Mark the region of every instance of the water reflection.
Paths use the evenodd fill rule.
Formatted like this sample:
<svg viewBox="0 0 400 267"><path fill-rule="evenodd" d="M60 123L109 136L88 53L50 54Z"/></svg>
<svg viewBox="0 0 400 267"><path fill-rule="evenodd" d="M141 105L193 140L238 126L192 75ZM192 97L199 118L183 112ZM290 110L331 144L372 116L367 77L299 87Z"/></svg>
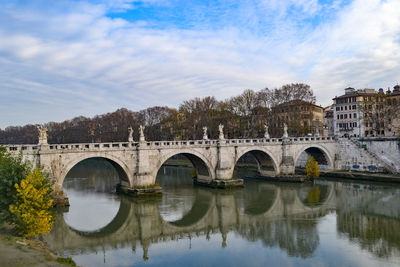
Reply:
<svg viewBox="0 0 400 267"><path fill-rule="evenodd" d="M228 191L192 187L190 169L163 167L158 176L164 192L162 199L156 200L140 200L121 198L109 222L95 232L78 231L70 227L71 221L66 220L71 212L60 214L52 233L45 238L50 247L59 254L73 257L80 264L87 266L130 266L134 264L166 265L245 265L251 262L255 265L261 265L266 262L276 265L284 265L289 263L300 265L322 264L327 265L375 265L382 261L387 265L396 265L400 263L400 238L398 230L400 226L400 191L398 186L385 186L375 184L323 181L307 184L290 184L255 181L246 181L245 188ZM364 251L371 254L365 259Z"/></svg>
<svg viewBox="0 0 400 267"><path fill-rule="evenodd" d="M166 221L177 221L183 218L185 214L189 212L192 208L196 195L196 191L193 187L193 183L191 179L177 179L177 177L190 177L190 168L162 167L160 170L156 180L156 182L162 186L164 195L161 202L159 204L159 211L162 218Z"/></svg>
<svg viewBox="0 0 400 267"><path fill-rule="evenodd" d="M104 227L113 220L117 213L120 205L120 200L118 196L109 192L115 191L115 186L119 180L117 173L110 163L104 160L94 159L83 161L75 166L68 174L63 184L63 189L69 198L70 202L69 212L64 214L64 220L70 227L76 230L85 232L96 231Z"/></svg>

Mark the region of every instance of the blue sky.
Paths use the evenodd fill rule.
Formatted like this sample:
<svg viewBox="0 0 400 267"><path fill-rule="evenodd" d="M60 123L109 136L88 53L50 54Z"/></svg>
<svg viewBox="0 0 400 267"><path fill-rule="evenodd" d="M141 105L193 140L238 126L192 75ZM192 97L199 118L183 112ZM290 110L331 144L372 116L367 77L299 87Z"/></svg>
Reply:
<svg viewBox="0 0 400 267"><path fill-rule="evenodd" d="M266 87L273 88L292 82L303 82L311 85L317 97L317 103L325 106L331 103L333 96L342 94L344 87L366 88L392 87L400 81L400 0L394 0L332 0L328 1L306 0L181 1L177 0L156 0L134 1L119 0L87 1L0 1L0 128L15 125L61 121L81 115L88 116L110 112L122 107L138 110L157 105L176 107L184 100L199 96L212 95L222 100L238 94L248 88L258 90Z"/></svg>

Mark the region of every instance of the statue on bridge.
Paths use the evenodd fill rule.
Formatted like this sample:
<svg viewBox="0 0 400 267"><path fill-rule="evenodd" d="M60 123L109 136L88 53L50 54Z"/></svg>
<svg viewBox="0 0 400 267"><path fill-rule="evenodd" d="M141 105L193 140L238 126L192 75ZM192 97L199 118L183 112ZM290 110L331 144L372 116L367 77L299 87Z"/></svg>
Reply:
<svg viewBox="0 0 400 267"><path fill-rule="evenodd" d="M219 129L219 140L224 140L225 138L224 137L223 130L224 126L221 124L220 123L218 127Z"/></svg>
<svg viewBox="0 0 400 267"><path fill-rule="evenodd" d="M145 126L141 125L139 127L140 138L139 141L141 142L145 142L145 138L144 133Z"/></svg>
<svg viewBox="0 0 400 267"><path fill-rule="evenodd" d="M207 132L208 128L206 127L201 128L203 129L203 140L208 140L208 136Z"/></svg>
<svg viewBox="0 0 400 267"><path fill-rule="evenodd" d="M48 144L47 137L48 137L47 133L48 129L45 127L38 125L37 128L39 132L39 136L38 143L40 145L46 145Z"/></svg>
<svg viewBox="0 0 400 267"><path fill-rule="evenodd" d="M129 143L133 142L133 128L132 127L128 127L129 136L128 137L128 142L131 142Z"/></svg>
<svg viewBox="0 0 400 267"><path fill-rule="evenodd" d="M319 128L317 124L315 132L315 137L318 137L316 138L320 137Z"/></svg>
<svg viewBox="0 0 400 267"><path fill-rule="evenodd" d="M264 135L265 140L266 139L270 139L270 134L269 136L268 128L269 128L267 124L265 124L264 127L265 132Z"/></svg>
<svg viewBox="0 0 400 267"><path fill-rule="evenodd" d="M283 126L284 128L284 132L282 138L288 138L288 128L286 123L282 124L285 126Z"/></svg>

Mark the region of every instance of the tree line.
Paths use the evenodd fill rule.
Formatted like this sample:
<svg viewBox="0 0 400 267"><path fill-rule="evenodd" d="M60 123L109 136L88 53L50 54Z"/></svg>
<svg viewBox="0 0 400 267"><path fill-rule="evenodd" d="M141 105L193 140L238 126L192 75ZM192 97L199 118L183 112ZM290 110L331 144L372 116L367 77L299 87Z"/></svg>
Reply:
<svg viewBox="0 0 400 267"><path fill-rule="evenodd" d="M218 125L223 124L226 138L252 138L264 136L264 125L271 123L271 113L272 107L293 100L302 100L314 104L316 99L310 86L302 83L292 83L273 89L266 88L257 91L250 89L244 90L241 94L219 102L215 97L209 96L202 98L197 97L183 102L177 109L159 106L152 107L136 112L123 108L119 109L114 112L96 116L91 118L81 116L61 122L50 122L43 125L48 128L48 143L75 143L123 141L127 141L128 133L128 127L132 127L134 131L133 136L135 140L139 140L139 126L144 124L146 140L176 140L203 139L203 127L208 127L209 138L218 138ZM34 144L38 142L38 131L36 125L27 125L23 126L11 126L0 130L0 144ZM280 136L283 130L270 128L276 137Z"/></svg>

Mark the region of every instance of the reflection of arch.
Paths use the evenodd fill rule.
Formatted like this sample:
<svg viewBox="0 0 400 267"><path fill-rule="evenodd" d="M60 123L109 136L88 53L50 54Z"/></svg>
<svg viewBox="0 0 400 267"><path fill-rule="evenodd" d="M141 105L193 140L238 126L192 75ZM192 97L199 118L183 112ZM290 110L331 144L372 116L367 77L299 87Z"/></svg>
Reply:
<svg viewBox="0 0 400 267"><path fill-rule="evenodd" d="M83 156L76 158L73 160L67 163L66 166L62 171L60 177L59 184L62 185L65 179L65 178L71 169L79 163L85 160L92 159L103 159L108 161L114 167L117 172L121 182L123 182L129 185L130 187L131 183L131 182L128 175L128 168L124 162L113 156L109 155L104 155L100 156Z"/></svg>
<svg viewBox="0 0 400 267"><path fill-rule="evenodd" d="M316 144L312 145L309 145L304 147L300 150L299 151L295 157L295 165L298 166L298 161L304 151L308 156L313 156L320 165L326 165L330 167L334 166L333 165L333 160L329 153L327 149L320 145L314 145Z"/></svg>
<svg viewBox="0 0 400 267"><path fill-rule="evenodd" d="M250 199L250 203L246 203L244 209L244 213L250 215L258 215L267 214L275 205L278 200L279 190L275 185L271 184L261 184L257 182L248 182L246 185L247 188L251 188L253 185L260 189L258 193L245 194L244 197L245 202ZM251 201L255 203L255 205L251 205Z"/></svg>
<svg viewBox="0 0 400 267"><path fill-rule="evenodd" d="M278 167L276 163L277 161L271 152L268 151L264 148L248 148L237 155L236 159L234 163L234 169L241 156L242 158L245 154L250 153L256 160L258 164L258 171L259 171L261 175L268 176L274 176L278 174Z"/></svg>
<svg viewBox="0 0 400 267"><path fill-rule="evenodd" d="M189 160L190 160L196 170L197 176L198 179L203 180L210 180L214 179L211 164L208 159L203 156L203 155L199 153L194 150L190 150L184 149L185 150L181 150L178 152L174 151L167 153L162 156L153 172L153 182L155 182L157 174L162 165L169 159L174 156L178 155L182 155L184 156Z"/></svg>
<svg viewBox="0 0 400 267"><path fill-rule="evenodd" d="M297 189L297 195L300 200L305 206L312 207L320 206L324 204L327 200L332 190L332 185L324 184L315 184L312 186L303 186Z"/></svg>
<svg viewBox="0 0 400 267"><path fill-rule="evenodd" d="M209 211L211 204L211 200L212 198L208 195L210 194L203 194L201 193L206 191L203 189L198 189L197 191L196 189L196 194L195 201L190 211L186 214L180 219L175 221L169 222L168 223L174 226L179 227L187 227L192 225L198 222L203 218L204 218L208 211Z"/></svg>
<svg viewBox="0 0 400 267"><path fill-rule="evenodd" d="M71 230L81 236L92 238L99 238L107 236L114 233L124 224L126 220L129 216L131 204L128 199L122 198L121 197L120 205L119 209L116 215L110 223L98 230L94 231L83 231L77 230L72 227L68 226Z"/></svg>

